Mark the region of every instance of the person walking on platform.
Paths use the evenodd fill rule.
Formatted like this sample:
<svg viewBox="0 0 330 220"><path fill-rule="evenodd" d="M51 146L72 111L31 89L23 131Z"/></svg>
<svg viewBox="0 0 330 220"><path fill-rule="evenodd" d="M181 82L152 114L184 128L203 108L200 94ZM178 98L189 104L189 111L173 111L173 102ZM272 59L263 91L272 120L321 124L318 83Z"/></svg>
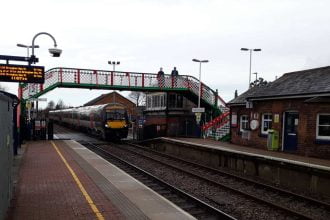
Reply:
<svg viewBox="0 0 330 220"><path fill-rule="evenodd" d="M165 82L163 69L161 66L160 69L157 75L158 83L159 87L162 87L160 88L164 87L164 80Z"/></svg>
<svg viewBox="0 0 330 220"><path fill-rule="evenodd" d="M172 87L177 87L177 79L179 74L175 66L171 73L172 79Z"/></svg>

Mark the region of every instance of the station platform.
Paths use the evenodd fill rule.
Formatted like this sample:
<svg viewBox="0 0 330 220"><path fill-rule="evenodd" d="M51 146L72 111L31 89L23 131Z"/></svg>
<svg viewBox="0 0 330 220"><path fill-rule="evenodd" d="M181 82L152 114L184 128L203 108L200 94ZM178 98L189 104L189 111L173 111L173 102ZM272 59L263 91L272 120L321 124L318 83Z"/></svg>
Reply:
<svg viewBox="0 0 330 220"><path fill-rule="evenodd" d="M200 147L212 148L220 150L234 153L243 154L250 156L254 156L260 158L293 164L312 168L326 171L330 171L330 160L302 156L283 152L259 149L251 147L232 144L226 142L222 142L211 139L193 138L172 138L162 137L163 140L171 141L176 142L183 143L191 145L196 145Z"/></svg>
<svg viewBox="0 0 330 220"><path fill-rule="evenodd" d="M7 219L195 219L193 217L169 201L127 174L118 168L75 141L69 140L55 140L53 141L42 141L28 142L25 146L25 152L22 158L20 167L18 180L13 201Z"/></svg>

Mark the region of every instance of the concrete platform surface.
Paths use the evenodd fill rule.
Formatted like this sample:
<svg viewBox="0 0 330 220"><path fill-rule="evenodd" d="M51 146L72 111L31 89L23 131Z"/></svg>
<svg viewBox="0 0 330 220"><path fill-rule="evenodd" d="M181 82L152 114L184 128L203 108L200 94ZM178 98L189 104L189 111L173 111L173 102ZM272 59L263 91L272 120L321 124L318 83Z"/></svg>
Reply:
<svg viewBox="0 0 330 220"><path fill-rule="evenodd" d="M42 141L28 142L26 148L21 164L18 182L14 198L7 219L194 219L193 217L169 201L142 184L118 168L78 143L74 141L66 140L68 141Z"/></svg>
<svg viewBox="0 0 330 220"><path fill-rule="evenodd" d="M302 156L283 152L277 151L272 151L255 148L251 147L231 144L226 142L222 142L211 139L193 138L167 138L163 137L162 140L175 141L192 145L197 145L203 147L213 148L230 152L249 155L251 156L262 157L269 160L274 160L281 161L294 164L313 168L328 171L330 171L330 160Z"/></svg>

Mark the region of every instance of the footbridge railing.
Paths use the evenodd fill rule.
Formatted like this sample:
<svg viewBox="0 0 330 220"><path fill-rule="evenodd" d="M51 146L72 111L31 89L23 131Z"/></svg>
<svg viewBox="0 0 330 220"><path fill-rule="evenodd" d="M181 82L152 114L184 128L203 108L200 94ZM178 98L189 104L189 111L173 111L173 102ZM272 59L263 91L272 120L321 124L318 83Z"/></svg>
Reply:
<svg viewBox="0 0 330 220"><path fill-rule="evenodd" d="M157 77L157 74L151 73L121 72L116 71L96 70L72 68L66 68L60 67L48 70L45 74L45 84L24 84L22 88L22 95L23 99L36 98L48 92L57 87L72 88L106 89L117 90L142 91L189 91L198 97L199 89L199 81L195 77L187 75L181 75L173 78L171 75L165 75L162 77ZM226 104L222 98L213 90L203 83L201 85L201 99L206 103L222 111L222 109L226 108Z"/></svg>

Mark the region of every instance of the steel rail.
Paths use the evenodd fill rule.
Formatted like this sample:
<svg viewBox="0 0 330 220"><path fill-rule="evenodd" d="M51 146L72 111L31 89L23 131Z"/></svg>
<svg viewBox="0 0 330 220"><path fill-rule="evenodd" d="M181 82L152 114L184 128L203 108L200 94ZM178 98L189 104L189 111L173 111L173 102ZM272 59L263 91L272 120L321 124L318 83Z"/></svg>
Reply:
<svg viewBox="0 0 330 220"><path fill-rule="evenodd" d="M204 210L205 214L212 213L212 216L216 218L217 219L232 219L230 220L237 219L210 205L191 195L166 182L162 180L148 172L113 154L92 143L90 143L86 141L79 141L79 143L99 154L102 154L99 156L102 156L107 159L114 159L127 166L137 172L143 174L143 176L146 176L159 184L171 190L171 192L174 192L179 195L180 198L184 198L185 200L189 200L190 202L203 210ZM185 208L181 206L183 210ZM198 215L202 215L199 212ZM171 202L175 203L175 201Z"/></svg>
<svg viewBox="0 0 330 220"><path fill-rule="evenodd" d="M165 157L189 164L193 166L199 167L205 169L210 170L219 174L229 176L229 177L238 179L242 181L245 181L251 184L253 184L278 192L285 194L288 194L289 196L293 196L300 199L309 201L310 202L315 203L315 205L323 206L329 209L330 211L330 204L313 198L296 193L277 187L263 183L247 178L228 172L210 167L194 162L187 160L174 156L157 151L143 146L128 142L127 143L128 145L145 150L146 150L159 155Z"/></svg>
<svg viewBox="0 0 330 220"><path fill-rule="evenodd" d="M247 197L255 200L261 203L262 204L266 204L270 206L281 210L291 214L292 215L299 217L301 219L314 219L313 217L297 211L291 209L281 205L279 205L267 200L245 192L243 191L213 180L211 180L205 177L192 172L186 170L180 167L163 162L151 157L134 151L123 147L120 148L131 152L133 152L132 153L151 160L153 161L172 168L186 173L190 175L208 182L218 186L232 191ZM215 202L217 201L212 200Z"/></svg>

